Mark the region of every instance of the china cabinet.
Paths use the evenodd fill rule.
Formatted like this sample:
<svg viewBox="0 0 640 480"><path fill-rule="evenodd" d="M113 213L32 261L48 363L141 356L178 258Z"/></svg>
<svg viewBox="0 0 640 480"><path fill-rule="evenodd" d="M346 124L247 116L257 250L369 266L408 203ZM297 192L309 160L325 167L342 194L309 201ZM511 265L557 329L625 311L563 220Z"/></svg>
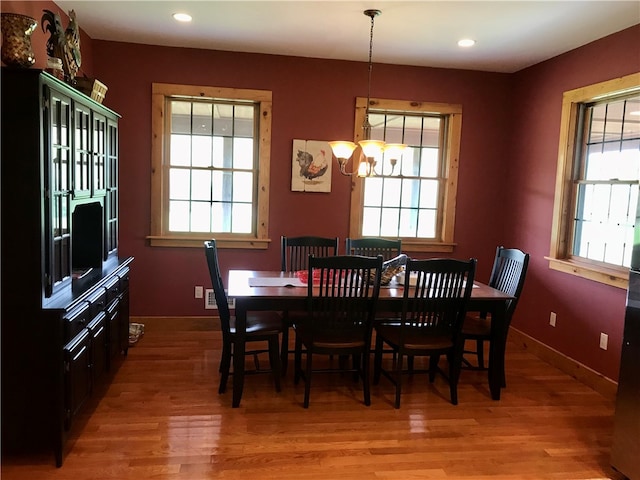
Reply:
<svg viewBox="0 0 640 480"><path fill-rule="evenodd" d="M132 257L118 257L118 115L112 111L45 72L39 70L2 68L1 206L1 250L2 452L51 448L57 465L62 465L67 439L81 411L98 398L127 354L129 321L129 280Z"/></svg>

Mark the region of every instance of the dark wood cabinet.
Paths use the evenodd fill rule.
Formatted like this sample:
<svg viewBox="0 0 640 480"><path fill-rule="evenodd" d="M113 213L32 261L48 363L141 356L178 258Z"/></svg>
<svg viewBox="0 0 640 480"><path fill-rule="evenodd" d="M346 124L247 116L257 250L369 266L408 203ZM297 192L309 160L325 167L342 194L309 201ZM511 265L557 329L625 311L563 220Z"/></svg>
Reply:
<svg viewBox="0 0 640 480"><path fill-rule="evenodd" d="M46 73L35 69L18 70L2 68L1 153L1 255L2 441L3 452L52 448L58 466L62 465L66 441L76 417L110 380L126 356L128 348L130 257L118 257L118 115L112 111Z"/></svg>

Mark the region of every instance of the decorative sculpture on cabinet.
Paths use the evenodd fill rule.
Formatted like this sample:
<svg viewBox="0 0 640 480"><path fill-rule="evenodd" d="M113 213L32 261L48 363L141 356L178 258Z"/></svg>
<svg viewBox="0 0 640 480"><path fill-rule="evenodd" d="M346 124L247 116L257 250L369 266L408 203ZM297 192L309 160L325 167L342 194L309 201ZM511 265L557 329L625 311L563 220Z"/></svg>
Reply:
<svg viewBox="0 0 640 480"><path fill-rule="evenodd" d="M75 83L75 78L81 66L80 33L76 19L76 15L74 10L69 11L69 22L65 31L63 28L60 16L56 13L45 9L41 20L43 31L47 31L51 33L46 46L48 56L61 59L66 81L71 84Z"/></svg>

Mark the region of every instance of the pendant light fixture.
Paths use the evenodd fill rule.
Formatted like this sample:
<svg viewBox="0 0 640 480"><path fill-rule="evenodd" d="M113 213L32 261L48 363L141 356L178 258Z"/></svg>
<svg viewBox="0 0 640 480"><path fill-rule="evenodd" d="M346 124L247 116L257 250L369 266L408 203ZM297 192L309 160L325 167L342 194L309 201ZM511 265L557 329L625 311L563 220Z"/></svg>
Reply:
<svg viewBox="0 0 640 480"><path fill-rule="evenodd" d="M401 155L406 146L405 144L387 144L381 140L371 140L371 125L369 119L369 113L371 86L372 62L372 54L374 23L374 18L381 14L381 10L373 9L369 9L362 12L371 19L368 67L368 80L367 99L364 122L362 126L363 132L363 140L358 142L359 145L365 158L360 161L356 171L350 172L346 171L346 166L349 159L352 156L358 145L350 141L333 141L329 143L338 162L341 174L350 176L356 174L360 177L366 177L376 174L374 169L376 162L375 158L385 152L385 154L391 158L392 174L398 159Z"/></svg>

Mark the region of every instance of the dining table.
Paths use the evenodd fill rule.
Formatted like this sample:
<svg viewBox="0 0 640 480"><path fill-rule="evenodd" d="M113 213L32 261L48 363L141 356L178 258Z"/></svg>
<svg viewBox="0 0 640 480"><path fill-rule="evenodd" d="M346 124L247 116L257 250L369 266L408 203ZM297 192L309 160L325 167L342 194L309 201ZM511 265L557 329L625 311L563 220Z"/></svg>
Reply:
<svg viewBox="0 0 640 480"><path fill-rule="evenodd" d="M308 286L295 272L230 269L228 276L227 289L229 298L235 300L236 330L233 359L233 384L232 407L239 407L241 401L244 383L245 337L247 312L256 311L306 311ZM504 377L504 359L508 326L507 321L507 311L508 303L515 298L510 295L481 282L474 281L471 297L467 304L467 311L488 312L491 316L491 336L488 369L488 383L492 399L499 401ZM393 279L389 285L381 287L376 310L386 312L401 312L404 287Z"/></svg>

